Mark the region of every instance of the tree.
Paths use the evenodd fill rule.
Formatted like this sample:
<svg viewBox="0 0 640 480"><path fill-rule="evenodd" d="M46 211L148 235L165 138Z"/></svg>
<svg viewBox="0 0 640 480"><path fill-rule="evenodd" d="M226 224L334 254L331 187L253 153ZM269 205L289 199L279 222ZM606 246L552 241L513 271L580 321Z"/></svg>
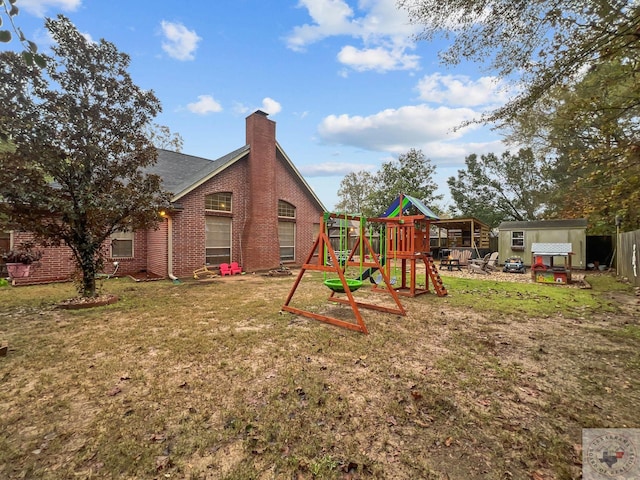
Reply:
<svg viewBox="0 0 640 480"><path fill-rule="evenodd" d="M640 228L640 213L636 207L640 202L640 135L638 131L640 112L637 71L640 64L629 60L622 62L612 61L590 69L574 86L552 89L536 109L519 118L511 138L530 143L539 153L553 159L554 164L548 175L554 186L548 197L548 211L550 215L588 218L590 232L602 234L614 232L615 216L622 218L625 228Z"/></svg>
<svg viewBox="0 0 640 480"><path fill-rule="evenodd" d="M0 7L3 7L0 11L0 27L2 27L4 22L3 17L7 19L11 25L12 30L0 29L0 42L5 43L11 42L13 38L11 30L16 33L19 41L22 45L24 49L22 55L24 60L30 65L36 65L42 68L45 66L45 60L43 55L37 53L38 49L36 44L26 38L19 27L15 24L14 19L19 13L19 8L16 6L17 0L0 0Z"/></svg>
<svg viewBox="0 0 640 480"><path fill-rule="evenodd" d="M169 127L155 123L148 125L145 129L145 134L149 140L156 148L173 150L181 153L184 141L182 137L179 133L172 133Z"/></svg>
<svg viewBox="0 0 640 480"><path fill-rule="evenodd" d="M399 155L398 159L383 164L375 177L375 185L374 194L371 199L371 206L377 215L382 214L401 192L417 198L427 205L431 205L436 201L442 199L444 195L435 195L437 186L432 177L435 172L435 167L431 163L430 159L426 158L421 150L411 149L405 154Z"/></svg>
<svg viewBox="0 0 640 480"><path fill-rule="evenodd" d="M456 211L461 215L475 217L495 228L501 221L518 220L534 220L542 210L543 200L548 183L543 173L545 167L536 160L531 149L521 149L515 156L506 151L499 157L492 153L480 156L473 154L465 158L466 170L458 170L458 177L449 177L448 183Z"/></svg>
<svg viewBox="0 0 640 480"><path fill-rule="evenodd" d="M464 60L476 61L484 64L501 78L519 81L520 92L508 104L483 117L487 121L508 123L530 108L553 87L573 84L582 74L585 68L607 63L613 59L638 58L640 50L640 3L627 0L562 0L555 2L540 0L527 1L497 0L398 0L399 7L407 10L412 21L424 27L418 38L431 40L438 35L452 36L454 40L448 49L440 54L444 64L455 65Z"/></svg>
<svg viewBox="0 0 640 480"><path fill-rule="evenodd" d="M8 227L30 231L43 244L58 245L65 244L71 249L75 263L82 274L81 296L90 297L96 294L96 274L102 266L105 243L114 232L150 228L158 223L158 208L167 205L169 196L161 188L159 176L142 174L142 169L156 162L157 151L144 134L145 129L161 108L154 92L136 87L127 71L130 61L126 54L118 52L113 44L103 40L98 43L88 42L67 18L60 16L56 19L47 19L45 25L56 43L52 48L55 56L46 58L46 66L42 70L27 64L15 52L0 53L0 128L13 147L0 153L0 214L4 213Z"/></svg>
<svg viewBox="0 0 640 480"><path fill-rule="evenodd" d="M374 216L371 206L370 201L371 194L374 187L374 176L367 171L361 171L359 172L352 172L348 174L342 179L338 192L338 196L340 200L335 207L336 211L354 213L360 213L364 216Z"/></svg>

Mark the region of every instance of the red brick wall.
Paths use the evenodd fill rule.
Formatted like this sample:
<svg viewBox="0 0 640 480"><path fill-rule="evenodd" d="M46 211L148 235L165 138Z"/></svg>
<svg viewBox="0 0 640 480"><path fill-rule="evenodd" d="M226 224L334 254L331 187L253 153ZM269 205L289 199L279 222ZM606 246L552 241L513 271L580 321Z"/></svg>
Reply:
<svg viewBox="0 0 640 480"><path fill-rule="evenodd" d="M109 239L105 244L105 250L107 253L105 260L104 272L111 272L113 268L110 264L114 261L119 261L118 276L141 272L147 270L147 232L143 231L139 231L134 234L133 257L131 258L112 258L109 256L110 248L110 244Z"/></svg>
<svg viewBox="0 0 640 480"><path fill-rule="evenodd" d="M296 263L301 264L306 258L315 238L321 210L309 195L307 188L290 168L287 162L276 149L275 123L259 112L247 117L247 140L251 146L250 154L180 199L183 209L172 214L173 228L173 271L177 277L190 277L195 269L202 267L205 261L205 222L204 197L210 193L232 192L232 261L238 261L247 272L277 268L280 262L277 209L279 200L283 200L296 207Z"/></svg>
<svg viewBox="0 0 640 480"><path fill-rule="evenodd" d="M278 151L278 156L280 160L276 164L276 193L279 200L283 200L291 204L296 207L296 234L295 263L302 264L306 259L317 235L320 217L323 212L310 197L306 188L296 175L291 170L287 162ZM276 235L275 243L277 248L279 248L278 240ZM276 217L275 221L277 222L277 206L276 209Z"/></svg>
<svg viewBox="0 0 640 480"><path fill-rule="evenodd" d="M45 253L40 261L32 265L28 278L16 279L16 284L24 285L51 282L71 279L76 269L71 249L67 246L40 248ZM142 271L147 269L147 232L141 231L134 234L134 258L112 258L108 256L109 248L109 241L105 242L105 261L104 272L109 273L113 271L112 261L119 261L118 274L119 276ZM24 242L32 241L33 237L29 232L13 232L13 244L14 248Z"/></svg>
<svg viewBox="0 0 640 480"><path fill-rule="evenodd" d="M172 272L179 277L192 277L193 271L205 265L205 217L210 214L205 211L205 195L227 191L232 193L232 260L240 263L246 271L266 270L278 267L280 260L277 207L280 199L296 207L296 264L302 263L308 254L316 235L318 221L322 212L308 193L306 185L300 181L276 147L275 124L263 112L257 112L246 118L246 138L251 147L247 155L211 179L179 199L182 209L170 213L173 250L172 255ZM136 232L134 243L134 259L108 258L107 262L120 261L119 274L124 275L145 270L163 276L168 274L168 220L164 220L158 230ZM39 268L35 269L33 280L41 281L54 280L70 277L74 269L70 250L65 247L48 249ZM27 234L23 239L17 235L17 243L29 239ZM107 265L105 271L111 271L111 265Z"/></svg>
<svg viewBox="0 0 640 480"><path fill-rule="evenodd" d="M44 251L44 255L40 261L31 265L29 277L16 280L16 284L44 283L68 279L71 277L75 269L71 250L65 246L59 247L49 247L45 249L41 247L35 247ZM31 233L25 232L13 232L12 243L13 248L17 248L20 244L33 241L33 237Z"/></svg>
<svg viewBox="0 0 640 480"><path fill-rule="evenodd" d="M248 173L248 188L251 194L248 200L247 221L246 227L242 233L243 249L246 270L263 270L273 268L279 265L279 249L277 241L278 236L277 209L278 194L276 185L277 177L276 142L276 128L275 123L267 118L266 114L259 111L246 118L246 140L250 147Z"/></svg>
<svg viewBox="0 0 640 480"><path fill-rule="evenodd" d="M170 213L172 220L173 258L173 273L178 277L192 277L193 271L205 265L205 219L207 214L205 210L205 196L213 193L232 192L232 260L244 265L245 260L242 254L241 237L238 233L243 231L246 217L245 213L247 208L245 195L247 182L246 177L247 158L245 157L183 197L179 201L183 208L179 211Z"/></svg>
<svg viewBox="0 0 640 480"><path fill-rule="evenodd" d="M147 233L146 243L147 247L147 257L146 268L148 272L153 273L157 275L164 276L168 274L168 247L167 243L168 221L165 217L156 230L149 230Z"/></svg>

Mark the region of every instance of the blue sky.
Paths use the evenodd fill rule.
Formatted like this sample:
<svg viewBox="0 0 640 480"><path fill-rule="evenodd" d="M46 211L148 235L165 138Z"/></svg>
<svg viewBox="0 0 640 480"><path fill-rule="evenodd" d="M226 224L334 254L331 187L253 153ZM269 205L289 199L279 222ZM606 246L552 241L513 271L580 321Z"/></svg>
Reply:
<svg viewBox="0 0 640 480"><path fill-rule="evenodd" d="M449 196L446 180L464 166L464 156L506 150L498 133L477 126L454 132L453 127L507 101L504 87L476 65L462 65L449 70L438 63L437 53L445 44L412 40L416 28L410 25L405 12L397 9L393 0L232 0L165 2L145 0L17 0L21 11L16 20L24 33L46 51L50 42L43 28L43 17L64 13L89 39L106 39L131 56L130 73L138 86L154 90L164 109L156 120L184 137L183 153L215 159L245 144L245 117L257 109L265 110L275 122L278 141L328 209L333 209L341 179L350 171L377 171L382 164L413 148L421 149L436 167L435 178L447 205ZM16 41L3 48L20 48Z"/></svg>

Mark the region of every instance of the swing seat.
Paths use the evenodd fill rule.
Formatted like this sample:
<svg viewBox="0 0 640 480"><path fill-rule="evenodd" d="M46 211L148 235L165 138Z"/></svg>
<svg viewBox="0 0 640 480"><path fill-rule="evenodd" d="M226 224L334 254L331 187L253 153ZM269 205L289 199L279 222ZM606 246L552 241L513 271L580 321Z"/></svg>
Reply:
<svg viewBox="0 0 640 480"><path fill-rule="evenodd" d="M330 289L335 292L343 293L345 292L343 284L339 278L335 278L331 279L324 280L324 284ZM361 280L351 279L346 279L347 285L352 292L357 290L361 287L363 283Z"/></svg>

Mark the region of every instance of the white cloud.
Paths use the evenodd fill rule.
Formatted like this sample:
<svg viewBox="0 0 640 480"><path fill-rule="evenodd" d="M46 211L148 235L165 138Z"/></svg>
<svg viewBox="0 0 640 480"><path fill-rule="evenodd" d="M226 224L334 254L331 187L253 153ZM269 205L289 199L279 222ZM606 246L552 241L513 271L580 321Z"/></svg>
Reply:
<svg viewBox="0 0 640 480"><path fill-rule="evenodd" d="M338 54L338 61L343 64L357 71L361 71L374 70L383 72L393 70L410 70L418 68L418 62L420 57L416 55L408 55L404 53L404 49L396 48L391 50L382 47L359 49L352 46L345 46Z"/></svg>
<svg viewBox="0 0 640 480"><path fill-rule="evenodd" d="M411 148L419 148L434 142L457 140L465 133L478 126L470 126L462 129L452 130L463 122L475 118L478 114L474 110L467 108L453 108L441 107L435 108L425 105L418 105L385 110L369 116L331 115L323 119L319 127L319 134L325 143L348 145L369 150L397 153L404 153Z"/></svg>
<svg viewBox="0 0 640 480"><path fill-rule="evenodd" d="M508 89L506 84L495 77L482 77L476 80L464 75L443 75L438 73L422 77L417 86L420 99L428 102L458 106L465 106L469 107L499 105L506 103L513 94L512 90Z"/></svg>
<svg viewBox="0 0 640 480"><path fill-rule="evenodd" d="M247 106L242 103L238 102L234 102L233 104L232 111L237 115L243 115L249 112L251 108Z"/></svg>
<svg viewBox="0 0 640 480"><path fill-rule="evenodd" d="M44 16L46 12L49 8L53 8L57 10L70 11L74 11L81 5L81 0L22 0L16 5L20 8L33 15L40 17Z"/></svg>
<svg viewBox="0 0 640 480"><path fill-rule="evenodd" d="M79 33L84 37L86 41L92 44L98 43L97 42L93 40L92 36L88 33L81 33L83 32Z"/></svg>
<svg viewBox="0 0 640 480"><path fill-rule="evenodd" d="M222 107L212 96L208 95L200 95L197 102L191 103L187 105L188 110L196 114L205 115L209 113L222 111Z"/></svg>
<svg viewBox="0 0 640 480"><path fill-rule="evenodd" d="M336 35L355 34L357 30L357 26L349 19L353 16L353 12L347 3L342 0L300 0L298 6L306 9L315 23L294 27L292 34L288 36L286 40L289 48L296 51L302 51L306 46L329 36Z"/></svg>
<svg viewBox="0 0 640 480"><path fill-rule="evenodd" d="M352 162L347 163L335 162L325 162L323 163L318 163L299 167L300 173L306 177L329 176L344 176L352 172L357 172L365 170L368 171L373 172L378 168L374 165L366 164L355 164Z"/></svg>
<svg viewBox="0 0 640 480"><path fill-rule="evenodd" d="M275 115L280 112L282 108L280 103L276 101L269 97L263 98L261 110L271 115Z"/></svg>
<svg viewBox="0 0 640 480"><path fill-rule="evenodd" d="M192 60L195 58L194 53L197 48L198 43L201 39L194 30L190 30L180 23L168 22L163 20L161 23L162 32L166 40L162 42L162 48L169 56L178 60Z"/></svg>
<svg viewBox="0 0 640 480"><path fill-rule="evenodd" d="M453 174L452 169L464 167L464 158L471 154L501 153L507 148L499 137L477 124L453 130L463 122L477 117L480 113L468 108L452 108L442 107L434 108L427 105L418 105L385 110L368 116L334 115L326 116L317 129L321 142L347 148L389 154L392 159L414 148L422 150L438 169L439 176L445 173ZM357 163L349 170L341 170L331 163L324 165L308 166L303 174L311 176L340 176L352 171L363 170ZM447 179L443 177L438 180L443 182Z"/></svg>
<svg viewBox="0 0 640 480"><path fill-rule="evenodd" d="M304 51L307 46L328 37L337 36L348 36L362 41L362 47L344 46L337 56L338 60L346 66L360 71L369 70L381 71L418 68L418 56L406 54L404 50L414 48L414 43L410 36L416 32L416 27L411 25L406 12L396 7L395 0L361 0L358 5L361 11L360 16L343 0L300 0L298 6L307 9L312 22L294 28L290 35L286 38L287 47L295 51Z"/></svg>

